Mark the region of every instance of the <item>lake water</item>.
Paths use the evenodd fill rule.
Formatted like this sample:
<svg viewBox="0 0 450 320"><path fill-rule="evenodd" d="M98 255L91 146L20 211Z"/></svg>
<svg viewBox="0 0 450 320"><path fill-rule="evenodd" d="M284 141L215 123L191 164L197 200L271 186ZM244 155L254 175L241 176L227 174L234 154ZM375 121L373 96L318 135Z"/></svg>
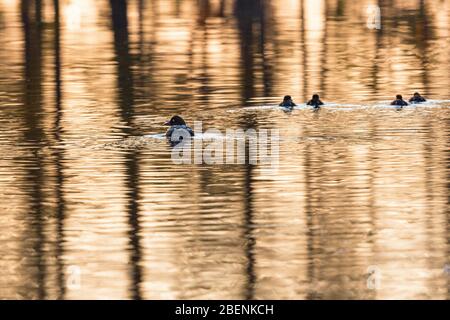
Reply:
<svg viewBox="0 0 450 320"><path fill-rule="evenodd" d="M450 299L450 0L407 1L291 0L153 0L129 1L81 0L0 0L0 270L0 299ZM174 164L171 158L172 147L161 136L167 129L161 124L177 113L189 122L202 121L204 129L279 129L279 167L259 164ZM388 106L398 92L408 99L417 90L430 99L427 103L398 110ZM328 105L316 113L303 105L316 91ZM289 113L275 106L289 93L300 106ZM376 4L381 6L380 30L368 24L368 13Z"/></svg>

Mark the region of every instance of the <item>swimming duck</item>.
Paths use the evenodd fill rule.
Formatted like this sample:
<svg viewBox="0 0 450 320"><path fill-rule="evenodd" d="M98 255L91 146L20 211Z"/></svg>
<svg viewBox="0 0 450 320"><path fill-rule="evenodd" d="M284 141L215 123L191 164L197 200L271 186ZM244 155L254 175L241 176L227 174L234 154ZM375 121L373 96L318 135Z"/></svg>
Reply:
<svg viewBox="0 0 450 320"><path fill-rule="evenodd" d="M194 136L194 132L190 127L186 125L186 123L184 119L177 115L175 115L168 121L163 124L169 126L171 126L170 127L166 133L166 137L171 139L173 141L181 141L183 138L183 131L187 131L188 132L190 136ZM179 136L174 136L174 134L176 134Z"/></svg>
<svg viewBox="0 0 450 320"><path fill-rule="evenodd" d="M409 100L410 103L417 103L426 102L426 99L419 94L421 93L415 92L413 96Z"/></svg>
<svg viewBox="0 0 450 320"><path fill-rule="evenodd" d="M402 95L397 95L395 100L391 103L391 105L400 106L400 107L407 106L408 104L407 102L403 100Z"/></svg>
<svg viewBox="0 0 450 320"><path fill-rule="evenodd" d="M293 101L291 96L289 95L285 95L283 101L278 105L281 107L286 107L291 108L297 105L293 102Z"/></svg>
<svg viewBox="0 0 450 320"><path fill-rule="evenodd" d="M320 108L321 105L325 105L324 104L320 99L319 95L317 94L315 94L311 97L313 98L309 101L307 103L308 106L314 106L314 108Z"/></svg>

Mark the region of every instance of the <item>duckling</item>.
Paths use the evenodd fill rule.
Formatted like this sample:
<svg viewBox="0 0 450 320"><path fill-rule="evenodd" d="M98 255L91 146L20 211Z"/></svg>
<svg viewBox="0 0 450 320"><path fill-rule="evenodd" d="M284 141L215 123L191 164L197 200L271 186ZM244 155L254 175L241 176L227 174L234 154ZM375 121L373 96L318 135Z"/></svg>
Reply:
<svg viewBox="0 0 450 320"><path fill-rule="evenodd" d="M391 105L396 106L401 106L399 107L408 106L408 103L407 102L403 100L402 95L398 95L400 94L396 95L396 100L394 100L391 104Z"/></svg>
<svg viewBox="0 0 450 320"><path fill-rule="evenodd" d="M297 105L293 102L291 95L285 95L283 101L278 105L281 107L282 107L292 108Z"/></svg>
<svg viewBox="0 0 450 320"><path fill-rule="evenodd" d="M409 100L410 103L417 103L426 102L426 99L419 94L421 93L415 92L413 96Z"/></svg>
<svg viewBox="0 0 450 320"><path fill-rule="evenodd" d="M166 133L166 137L171 139L174 142L183 140L183 134L186 130L192 138L193 135L194 137L194 132L190 127L186 125L186 123L183 118L177 115L175 115L168 121L163 124L169 126L171 126L170 127ZM173 134L177 135L179 136L173 136L175 135Z"/></svg>
<svg viewBox="0 0 450 320"><path fill-rule="evenodd" d="M308 106L312 106L316 109L320 108L321 105L325 105L324 104L320 99L319 95L317 94L315 94L311 97L313 98L309 101L307 103Z"/></svg>

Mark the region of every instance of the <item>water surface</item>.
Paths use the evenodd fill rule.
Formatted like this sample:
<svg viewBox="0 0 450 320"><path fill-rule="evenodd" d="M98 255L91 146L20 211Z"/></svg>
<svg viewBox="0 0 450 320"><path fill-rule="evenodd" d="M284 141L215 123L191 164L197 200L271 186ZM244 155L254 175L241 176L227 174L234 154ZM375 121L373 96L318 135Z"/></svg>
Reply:
<svg viewBox="0 0 450 320"><path fill-rule="evenodd" d="M279 0L123 1L87 0L38 1L0 0L0 8L0 248L0 298L11 299L394 299L450 299L450 221L449 217L450 149L450 0L411 1ZM190 122L201 120L204 128L278 129L280 133L280 157L278 169L267 165L175 165L171 159L171 147L161 136L165 129L161 124L176 113ZM408 97L417 90L432 100L423 105L396 110L387 105L398 92ZM381 5L381 30L367 29L367 5ZM316 91L328 105L317 113L304 106L304 102ZM286 93L300 105L290 113L276 107ZM376 272L377 289L368 284Z"/></svg>

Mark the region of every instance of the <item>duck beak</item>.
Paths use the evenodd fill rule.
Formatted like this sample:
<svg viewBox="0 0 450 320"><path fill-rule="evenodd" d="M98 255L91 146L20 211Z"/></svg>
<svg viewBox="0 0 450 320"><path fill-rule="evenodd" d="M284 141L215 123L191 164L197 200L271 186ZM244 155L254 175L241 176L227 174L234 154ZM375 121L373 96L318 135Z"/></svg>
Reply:
<svg viewBox="0 0 450 320"><path fill-rule="evenodd" d="M166 123L165 121L163 125L168 126L170 125L170 121L166 121Z"/></svg>

